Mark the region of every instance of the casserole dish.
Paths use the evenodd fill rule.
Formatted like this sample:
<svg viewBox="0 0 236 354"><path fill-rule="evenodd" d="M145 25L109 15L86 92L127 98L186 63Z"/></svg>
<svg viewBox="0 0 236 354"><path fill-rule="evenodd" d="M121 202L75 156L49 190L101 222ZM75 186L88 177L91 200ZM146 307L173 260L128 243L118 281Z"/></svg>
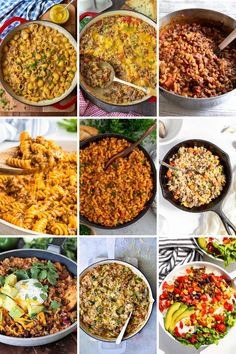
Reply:
<svg viewBox="0 0 236 354"><path fill-rule="evenodd" d="M151 197L145 205L141 212L131 220L122 224L118 224L115 226L107 226L87 220L89 219L80 213L80 218L81 222L87 224L91 226L96 227L103 229L115 229L122 228L128 226L132 224L141 218L148 210L151 206L155 198L156 192L156 169L153 161L148 152L140 145L138 145L138 149L144 154L150 164L151 168L152 178L153 184L152 195ZM132 144L134 141L122 135L118 134L112 134L108 133L106 134L101 134L90 138L81 142L80 145L80 150L82 150L90 146L91 143L96 143L106 138L111 138L124 139Z"/></svg>
<svg viewBox="0 0 236 354"><path fill-rule="evenodd" d="M23 235L42 235L42 233L37 232L17 226L8 222L4 220L0 219L0 234L3 235ZM68 152L72 152L77 151L77 143L72 141L56 141L56 145L57 144L62 147L62 149ZM53 237L51 236L53 235L48 235L49 236ZM47 237L47 234L43 234L46 235ZM15 144L18 145L18 144L19 143Z"/></svg>
<svg viewBox="0 0 236 354"><path fill-rule="evenodd" d="M206 262L192 262L178 266L166 276L160 287L160 299L159 322L164 332L173 340L177 343L185 344L194 346L198 349L204 349L209 345L215 343L226 335L228 335L235 324L233 320L231 325L226 326L223 322L227 322L227 318L223 319L226 313L235 319L235 300L227 296L234 294L236 287L235 282L230 274L220 267L214 264ZM230 285L218 294L216 299L215 295L216 288L214 289L215 282L221 282ZM174 286L173 299L170 304L167 304L170 288ZM191 287L190 282L196 290L195 293L192 289L188 291L185 287ZM204 338L204 342L210 343L201 345L198 338ZM174 304L181 304L186 306L181 308ZM205 325L206 318L212 321L207 322L208 326ZM179 294L178 303L176 301L176 294ZM179 282L179 286L177 289L175 281ZM173 305L178 307L175 313ZM203 282L200 289L199 282ZM188 334L183 338L181 334ZM174 327L180 330L173 331ZM208 282L210 276L213 280ZM190 270L195 269L195 274ZM200 291L204 288L204 294ZM166 313L166 305L169 309ZM209 333L206 337L204 333ZM210 284L207 288L206 284ZM167 316L169 312L169 320ZM190 324L186 324L189 320ZM214 332L218 331L218 335ZM203 333L200 337L199 333ZM204 278L207 281L204 283ZM181 289L184 289L184 294ZM201 269L204 271L197 271ZM201 295L199 297L199 290ZM209 342L207 338L210 338Z"/></svg>
<svg viewBox="0 0 236 354"><path fill-rule="evenodd" d="M143 21L146 24L150 25L156 32L156 25L154 21L144 15L133 11L121 10L114 10L97 15L96 13L85 13L80 17L81 21L85 16L94 16L83 28L80 33L80 40L86 33L91 27L93 25L97 23L101 23L102 20L106 20L113 17L118 16L126 16ZM128 102L122 103L113 103L107 99L104 95L97 96L97 92L95 92L92 88L87 85L81 74L80 75L80 84L83 90L92 102L99 103L106 107L119 109L123 107L124 108L128 108L132 109L130 107L144 102L149 100L151 98L147 96Z"/></svg>
<svg viewBox="0 0 236 354"><path fill-rule="evenodd" d="M152 293L152 290L148 281L143 273L138 269L134 266L126 262L114 259L108 259L106 260L105 260L94 263L81 272L80 277L80 282L86 274L95 268L100 266L109 265L117 265L127 267L132 271L132 273L142 279L146 286L147 286L149 294L148 293L149 299L149 305L145 320L140 324L136 330L128 335L124 336L124 340L130 339L131 338L140 332L145 326L149 320L150 317L152 312L154 301ZM99 335L93 334L89 331L89 330L80 320L80 327L86 334L95 339L101 341L108 342L112 343L116 341L116 338L105 338Z"/></svg>
<svg viewBox="0 0 236 354"><path fill-rule="evenodd" d="M220 218L223 223L226 230L228 234L236 233L236 228L226 216L222 209L223 202L228 192L231 185L232 179L232 171L229 156L222 150L214 144L208 141L197 139L191 139L179 143L170 149L163 159L164 162L169 163L171 157L176 154L180 147L204 147L211 152L219 157L220 162L224 169L224 173L226 177L226 182L220 195L209 203L196 207L189 208L182 205L178 200L174 199L172 192L169 191L167 183L169 179L165 176L169 168L162 166L160 168L160 183L163 197L176 207L184 211L196 213L211 211L215 212Z"/></svg>
<svg viewBox="0 0 236 354"><path fill-rule="evenodd" d="M51 252L49 246L48 250L27 249L13 250L1 253L0 256L0 261L10 257L16 257L25 258L36 257L41 260L48 260L52 262L59 262L63 265L65 265L69 272L76 277L77 275L77 264L73 261L62 255L58 253L59 251L56 245L60 245L65 241L62 239L54 239L53 243L54 245ZM9 336L4 335L0 334L0 341L6 344L21 347L32 347L41 345L45 345L59 340L63 338L72 332L76 330L77 326L76 322L67 328L61 331L54 334L39 337L25 338L21 338Z"/></svg>
<svg viewBox="0 0 236 354"><path fill-rule="evenodd" d="M11 24L14 22L20 22L20 25L15 28L10 32L9 32L1 43L0 48L0 79L1 83L6 91L15 99L19 101L24 104L40 107L46 106L53 105L57 104L56 108L60 109L64 109L75 103L76 101L75 97L72 98L71 102L69 102L65 105L60 105L59 102L65 99L75 88L77 84L77 76L76 72L69 88L64 91L64 93L59 96L52 99L42 100L35 102L25 98L25 97L17 95L10 86L3 78L3 71L2 64L3 50L4 46L14 37L16 33L24 29L27 29L31 24L39 25L53 29L57 31L65 37L77 52L77 44L75 40L71 34L67 30L60 26L56 24L49 21L40 20L32 21L28 21L22 18L15 17L8 21L1 27L0 32L1 33Z"/></svg>
<svg viewBox="0 0 236 354"><path fill-rule="evenodd" d="M219 12L207 9L199 9L194 8L190 9L185 9L174 12L167 15L160 20L160 29L165 26L172 22L192 22L198 20L207 23L207 22L212 23L220 24L221 28L225 28L227 33L232 32L236 25L236 21L231 17ZM230 98L234 97L236 91L235 87L233 90L221 95L216 96L207 98L197 98L187 97L179 95L167 90L160 86L160 92L166 99L171 101L176 104L186 109L190 109L197 110L206 109L226 102Z"/></svg>

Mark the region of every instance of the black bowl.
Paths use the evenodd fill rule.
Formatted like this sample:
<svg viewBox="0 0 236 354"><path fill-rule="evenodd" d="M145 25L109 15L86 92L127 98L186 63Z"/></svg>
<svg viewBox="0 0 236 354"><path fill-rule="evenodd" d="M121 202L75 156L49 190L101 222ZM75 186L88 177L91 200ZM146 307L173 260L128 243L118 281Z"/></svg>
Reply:
<svg viewBox="0 0 236 354"><path fill-rule="evenodd" d="M144 216L148 210L151 206L155 198L157 186L157 179L156 168L154 163L148 152L140 145L138 145L138 147L144 154L147 158L151 165L152 174L153 180L153 192L152 196L142 211L132 220L126 223L112 227L106 226L89 221L87 218L80 214L80 221L91 226L103 229L118 229L126 227L134 223ZM80 148L81 150L89 146L92 142L97 142L108 137L113 137L121 139L124 139L131 143L135 143L134 142L133 140L128 138L123 135L119 134L105 133L107 134L101 134L90 138L81 142L80 144Z"/></svg>

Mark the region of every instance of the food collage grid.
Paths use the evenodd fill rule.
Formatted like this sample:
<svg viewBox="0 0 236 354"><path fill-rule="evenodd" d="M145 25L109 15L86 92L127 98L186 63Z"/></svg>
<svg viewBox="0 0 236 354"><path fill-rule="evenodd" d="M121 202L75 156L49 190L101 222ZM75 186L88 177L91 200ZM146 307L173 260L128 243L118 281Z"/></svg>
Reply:
<svg viewBox="0 0 236 354"><path fill-rule="evenodd" d="M0 354L235 354L236 316L236 33L236 1L182 0L0 0Z"/></svg>

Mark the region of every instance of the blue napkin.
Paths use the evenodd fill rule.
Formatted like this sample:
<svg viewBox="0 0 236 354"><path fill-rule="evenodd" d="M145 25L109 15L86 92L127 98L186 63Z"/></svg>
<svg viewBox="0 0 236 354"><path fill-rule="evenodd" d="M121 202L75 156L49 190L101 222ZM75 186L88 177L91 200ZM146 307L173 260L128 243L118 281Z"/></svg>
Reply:
<svg viewBox="0 0 236 354"><path fill-rule="evenodd" d="M24 18L28 20L36 20L54 5L62 2L62 0L5 0L0 2L0 27L8 20L14 17L20 17ZM19 24L19 22L15 22L7 28L5 30L0 36L1 40L14 28Z"/></svg>

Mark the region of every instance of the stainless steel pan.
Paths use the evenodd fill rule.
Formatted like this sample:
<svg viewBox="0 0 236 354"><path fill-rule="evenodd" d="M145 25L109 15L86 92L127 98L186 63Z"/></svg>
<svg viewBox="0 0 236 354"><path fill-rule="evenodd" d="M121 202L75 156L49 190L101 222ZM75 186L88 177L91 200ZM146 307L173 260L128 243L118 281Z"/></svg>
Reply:
<svg viewBox="0 0 236 354"><path fill-rule="evenodd" d="M194 8L190 9L185 9L173 12L167 15L160 20L160 29L172 21L177 21L181 19L182 21L191 22L198 20L199 21L213 23L224 28L229 32L236 27L236 21L231 17L222 13L215 11L207 9L201 9ZM225 102L234 96L236 92L236 89L233 90L222 95L217 96L208 98L199 98L185 97L166 90L160 86L160 93L167 99L180 106L187 109L198 110L209 108L223 103Z"/></svg>
<svg viewBox="0 0 236 354"><path fill-rule="evenodd" d="M124 339L125 340L129 339L137 334L145 327L151 316L152 311L154 302L152 291L151 287L147 279L143 273L138 269L134 266L126 262L114 259L106 259L108 260L101 261L94 263L81 272L80 277L81 278L88 272L99 265L108 264L112 264L114 263L123 265L130 268L131 269L133 273L137 274L146 284L148 288L149 292L149 297L150 301L149 310L146 318L142 325L133 333L128 336L125 336ZM94 339L101 341L108 342L112 343L111 342L115 343L116 339L107 339L90 333L88 329L84 326L82 322L80 322L80 328L88 335Z"/></svg>
<svg viewBox="0 0 236 354"><path fill-rule="evenodd" d="M90 12L85 14L81 15L80 20L81 20L86 16L91 16L93 17L83 28L80 33L80 39L91 25L102 20L102 19L119 15L125 16L129 16L137 18L147 23L151 26L156 29L156 24L153 20L146 16L140 13L134 11L126 10L115 10L99 14ZM94 102L99 105L99 103L106 104L111 107L130 107L147 101L152 97L146 96L139 100L130 102L131 103L116 104L106 101L106 97L96 97L94 93L92 88L87 85L80 73L80 84L82 88L90 99Z"/></svg>
<svg viewBox="0 0 236 354"><path fill-rule="evenodd" d="M0 253L0 261L10 257L18 257L22 258L35 257L45 260L49 260L53 262L59 262L67 267L68 271L76 277L77 275L77 264L73 261L66 257L58 253L59 251L58 245L61 246L65 239L54 238L52 252L50 249L50 245L48 250L28 249L11 250L6 252ZM0 342L6 344L19 347L32 347L36 346L45 345L59 340L76 330L77 326L77 321L69 327L57 333L45 336L32 338L22 338L12 337L0 334Z"/></svg>
<svg viewBox="0 0 236 354"><path fill-rule="evenodd" d="M73 91L77 84L77 76L76 72L71 85L69 89L68 89L60 96L50 100L44 100L37 102L33 102L24 98L24 97L16 95L10 86L4 81L3 76L1 64L3 53L3 48L14 36L18 31L28 27L31 24L39 24L45 26L50 27L56 30L65 36L70 42L77 52L77 45L76 41L72 35L68 31L62 27L52 22L43 20L28 21L21 18L15 17L10 20L6 22L0 29L0 35L11 23L18 21L22 23L16 27L10 32L6 36L2 42L0 46L0 81L6 91L15 99L19 101L24 104L40 107L54 105L63 100ZM75 103L76 100L74 96L73 99L63 108L67 108L71 103ZM58 108L60 109L58 105L57 109Z"/></svg>

